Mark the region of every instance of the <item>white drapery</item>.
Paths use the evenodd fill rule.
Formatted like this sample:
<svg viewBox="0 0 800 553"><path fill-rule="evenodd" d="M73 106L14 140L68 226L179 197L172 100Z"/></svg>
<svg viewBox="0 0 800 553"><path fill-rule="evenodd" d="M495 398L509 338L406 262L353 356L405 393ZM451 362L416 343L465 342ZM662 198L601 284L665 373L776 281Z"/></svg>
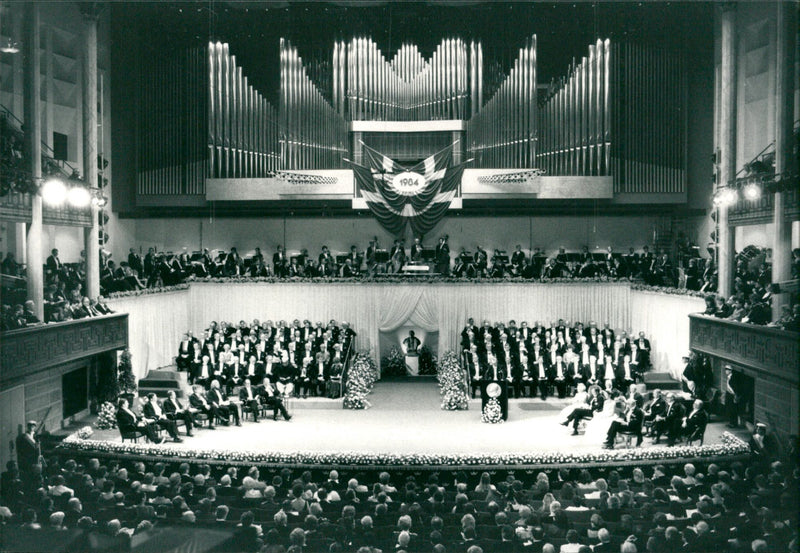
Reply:
<svg viewBox="0 0 800 553"><path fill-rule="evenodd" d="M655 370L668 371L676 380L680 379L685 366L682 361L682 357L688 354L690 341L690 325L688 315L692 313L702 313L705 309L705 302L703 298L633 290L631 294L630 309L634 334L644 331L651 344L651 359Z"/></svg>
<svg viewBox="0 0 800 553"><path fill-rule="evenodd" d="M117 313L127 312L129 316L129 347L134 374L139 378L144 377L148 370L172 364L184 332L190 329L189 322L189 314L191 307L189 289L179 291L114 299L108 301L109 306Z"/></svg>
<svg viewBox="0 0 800 553"><path fill-rule="evenodd" d="M347 321L358 334L356 348L370 350L377 357L380 332L391 332L408 323L430 332L439 331L438 353L458 349L461 330L470 316L479 324L484 319L507 322L511 319L548 324L559 319L574 321L608 323L615 329L637 332L644 329L651 341L655 368L679 375L682 368L679 358L687 352L689 342L688 313L702 311L705 303L700 298L634 291L626 283L566 283L562 284L484 283L413 284L377 283L212 283L194 282L187 291L122 298L110 302L114 310L130 314L130 344L135 372L138 377L144 376L147 370L171 364L183 332L191 329L197 336L213 321L252 321L308 319L314 322Z"/></svg>

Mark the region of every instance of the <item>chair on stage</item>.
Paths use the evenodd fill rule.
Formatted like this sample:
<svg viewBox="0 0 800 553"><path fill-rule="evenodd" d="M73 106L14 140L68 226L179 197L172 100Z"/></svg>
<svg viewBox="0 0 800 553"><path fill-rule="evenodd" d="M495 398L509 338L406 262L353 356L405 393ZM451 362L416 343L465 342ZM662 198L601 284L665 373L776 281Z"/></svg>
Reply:
<svg viewBox="0 0 800 553"><path fill-rule="evenodd" d="M135 443L138 443L138 438L146 436L143 430L137 427L133 426L119 426L120 436L121 434L121 440L123 443L127 440L131 440Z"/></svg>

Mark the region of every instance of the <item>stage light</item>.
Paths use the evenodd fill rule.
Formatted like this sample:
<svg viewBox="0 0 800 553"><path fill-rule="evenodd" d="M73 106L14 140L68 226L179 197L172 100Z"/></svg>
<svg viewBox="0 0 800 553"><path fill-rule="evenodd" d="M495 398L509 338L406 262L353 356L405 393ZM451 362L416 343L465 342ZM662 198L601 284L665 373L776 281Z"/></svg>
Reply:
<svg viewBox="0 0 800 553"><path fill-rule="evenodd" d="M758 200L761 196L762 193L761 188L758 184L754 183L748 183L743 189L743 194L746 199L752 201Z"/></svg>
<svg viewBox="0 0 800 553"><path fill-rule="evenodd" d="M738 194L736 190L729 188L723 189L720 193L720 197L723 204L729 206L735 204L738 200Z"/></svg>
<svg viewBox="0 0 800 553"><path fill-rule="evenodd" d="M91 200L91 195L87 189L83 187L73 187L68 190L67 195L67 200L70 205L77 208L82 208L88 206Z"/></svg>
<svg viewBox="0 0 800 553"><path fill-rule="evenodd" d="M44 182L41 190L41 194L44 201L45 202L50 205L62 205L67 196L67 189L63 181L57 178L51 178Z"/></svg>

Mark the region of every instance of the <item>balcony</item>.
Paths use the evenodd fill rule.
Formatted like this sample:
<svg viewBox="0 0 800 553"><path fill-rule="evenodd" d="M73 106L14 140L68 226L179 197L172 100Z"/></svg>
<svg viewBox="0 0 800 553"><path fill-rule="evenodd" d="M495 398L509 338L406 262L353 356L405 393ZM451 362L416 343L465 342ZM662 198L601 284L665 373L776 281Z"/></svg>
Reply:
<svg viewBox="0 0 800 553"><path fill-rule="evenodd" d="M800 333L786 331L776 328L749 324L692 314L690 318L690 346L693 351L704 353L753 378L755 383L754 404L756 420L767 422L779 432L798 433L798 384L800 380ZM724 377L720 376L720 385L724 387Z"/></svg>
<svg viewBox="0 0 800 553"><path fill-rule="evenodd" d="M128 348L128 313L121 313L98 317L88 318L60 323L33 326L0 334L0 392L30 376L55 366L109 351Z"/></svg>

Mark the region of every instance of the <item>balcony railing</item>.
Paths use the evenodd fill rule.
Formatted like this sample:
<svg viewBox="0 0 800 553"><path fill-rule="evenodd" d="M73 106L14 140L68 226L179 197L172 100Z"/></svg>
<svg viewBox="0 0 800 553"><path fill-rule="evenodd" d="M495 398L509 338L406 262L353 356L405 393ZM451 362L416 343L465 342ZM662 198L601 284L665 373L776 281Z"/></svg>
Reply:
<svg viewBox="0 0 800 553"><path fill-rule="evenodd" d="M87 318L59 323L31 326L21 329L5 332L0 335L0 390L5 389L29 376L52 367L108 351L128 348L128 313L121 313L104 316Z"/></svg>

